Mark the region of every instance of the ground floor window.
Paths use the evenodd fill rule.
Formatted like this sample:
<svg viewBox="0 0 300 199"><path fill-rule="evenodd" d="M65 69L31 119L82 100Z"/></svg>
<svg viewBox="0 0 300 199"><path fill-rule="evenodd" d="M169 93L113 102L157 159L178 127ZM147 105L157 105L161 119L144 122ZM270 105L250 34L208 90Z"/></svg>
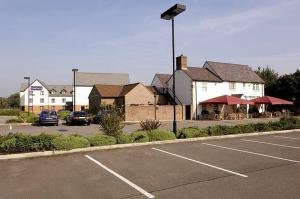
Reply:
<svg viewBox="0 0 300 199"><path fill-rule="evenodd" d="M31 105L29 108L30 113L31 112L33 112L33 107Z"/></svg>
<svg viewBox="0 0 300 199"><path fill-rule="evenodd" d="M55 106L51 106L51 110L55 110Z"/></svg>
<svg viewBox="0 0 300 199"><path fill-rule="evenodd" d="M43 111L44 110L44 106L40 106L40 111Z"/></svg>

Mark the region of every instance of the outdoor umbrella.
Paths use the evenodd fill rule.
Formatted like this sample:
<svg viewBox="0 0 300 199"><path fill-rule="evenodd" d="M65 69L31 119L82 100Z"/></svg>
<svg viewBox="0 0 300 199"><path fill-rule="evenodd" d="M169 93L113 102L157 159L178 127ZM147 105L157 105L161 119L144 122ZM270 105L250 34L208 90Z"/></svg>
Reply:
<svg viewBox="0 0 300 199"><path fill-rule="evenodd" d="M250 104L254 104L253 102L236 97L232 96L224 95L222 96L221 96L206 100L207 101L199 102L202 104L220 104L233 105L242 104L240 105Z"/></svg>
<svg viewBox="0 0 300 199"><path fill-rule="evenodd" d="M293 102L285 100L278 98L268 96L265 96L257 98L250 100L250 101L256 104L263 104L280 105L293 105Z"/></svg>

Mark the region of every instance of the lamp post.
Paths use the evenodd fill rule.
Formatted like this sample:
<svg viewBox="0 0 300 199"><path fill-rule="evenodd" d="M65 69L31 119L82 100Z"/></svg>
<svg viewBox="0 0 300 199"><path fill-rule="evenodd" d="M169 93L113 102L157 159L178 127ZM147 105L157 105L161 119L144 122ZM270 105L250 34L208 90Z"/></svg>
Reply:
<svg viewBox="0 0 300 199"><path fill-rule="evenodd" d="M27 98L28 102L28 108L27 113L28 111L28 117L29 115L29 109L30 103L29 105L30 97L30 87L29 89L30 85L30 77L24 77L25 80L27 80L27 84L28 94Z"/></svg>
<svg viewBox="0 0 300 199"><path fill-rule="evenodd" d="M172 74L173 80L172 90L173 92L173 115L174 113L173 120L173 131L175 134L177 130L176 117L176 101L175 96L176 98L175 91L175 53L174 28L174 18L179 14L185 11L187 6L179 4L176 4L170 8L163 13L161 15L161 19L170 20L172 21L172 53L173 71L173 76Z"/></svg>
<svg viewBox="0 0 300 199"><path fill-rule="evenodd" d="M76 72L79 70L74 68L72 69L73 73L73 111L77 110L76 109L76 80L75 82L76 78Z"/></svg>

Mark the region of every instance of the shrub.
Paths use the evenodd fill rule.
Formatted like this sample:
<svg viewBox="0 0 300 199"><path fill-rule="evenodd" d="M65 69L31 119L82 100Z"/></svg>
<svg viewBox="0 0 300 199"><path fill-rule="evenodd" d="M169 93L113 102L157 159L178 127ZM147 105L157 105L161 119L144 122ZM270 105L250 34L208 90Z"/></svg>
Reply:
<svg viewBox="0 0 300 199"><path fill-rule="evenodd" d="M179 136L176 138L192 138L208 136L208 131L205 129L201 129L197 127L191 127L187 128L184 128L180 130L179 131Z"/></svg>
<svg viewBox="0 0 300 199"><path fill-rule="evenodd" d="M137 142L149 142L149 137L147 132L145 131L135 131L137 132L133 132L130 134L132 141L136 143Z"/></svg>
<svg viewBox="0 0 300 199"><path fill-rule="evenodd" d="M151 141L157 141L168 140L172 140L176 139L175 134L172 132L161 129L157 129L152 131L151 130L148 134L150 142Z"/></svg>
<svg viewBox="0 0 300 199"><path fill-rule="evenodd" d="M131 143L133 142L132 138L129 134L121 132L123 133L120 134L116 137L118 145L119 144L124 144Z"/></svg>
<svg viewBox="0 0 300 199"><path fill-rule="evenodd" d="M77 148L82 148L89 147L90 145L89 141L85 138L80 136L73 136L59 135L61 136L57 136L53 141L53 143L54 149L59 150L69 150Z"/></svg>
<svg viewBox="0 0 300 199"><path fill-rule="evenodd" d="M109 111L110 112L108 112L102 116L101 125L105 134L112 136L117 137L122 133L121 130L123 129L124 125L122 124L123 118L122 110L116 107L111 107Z"/></svg>
<svg viewBox="0 0 300 199"><path fill-rule="evenodd" d="M105 135L95 135L87 137L88 141L89 141L91 146L99 146L112 145L117 143L117 142L116 138L111 136Z"/></svg>
<svg viewBox="0 0 300 199"><path fill-rule="evenodd" d="M0 151L3 152L7 152L7 153L11 152L15 152L16 144L16 139L14 138L8 138L10 139L3 140L0 145Z"/></svg>
<svg viewBox="0 0 300 199"><path fill-rule="evenodd" d="M22 112L20 113L20 117L23 121L24 119L24 122L29 123L37 123L39 120L38 116L32 113L29 113L29 116L28 113L24 112Z"/></svg>
<svg viewBox="0 0 300 199"><path fill-rule="evenodd" d="M18 116L20 112L18 109L4 109L0 110L0 116Z"/></svg>
<svg viewBox="0 0 300 199"><path fill-rule="evenodd" d="M253 124L247 124L243 125L237 125L240 127L241 133L251 133L255 132L255 128Z"/></svg>
<svg viewBox="0 0 300 199"><path fill-rule="evenodd" d="M144 120L146 121L142 121L141 120L140 125L142 129L143 130L147 131L151 131L155 129L157 129L161 126L161 122L157 120Z"/></svg>
<svg viewBox="0 0 300 199"><path fill-rule="evenodd" d="M218 126L209 127L209 135L214 136L220 135L224 135L233 134L231 133L232 131L230 128L232 127L221 125L216 125Z"/></svg>
<svg viewBox="0 0 300 199"><path fill-rule="evenodd" d="M289 129L293 129L300 128L300 120L297 118L292 117L290 118L281 118L279 122L282 127L282 129L288 130Z"/></svg>
<svg viewBox="0 0 300 199"><path fill-rule="evenodd" d="M255 124L254 125L255 131L259 132L272 131L273 129L272 130L272 125L269 123L257 123Z"/></svg>
<svg viewBox="0 0 300 199"><path fill-rule="evenodd" d="M59 119L64 120L66 120L67 116L70 115L70 111L62 110L58 112L58 115Z"/></svg>
<svg viewBox="0 0 300 199"><path fill-rule="evenodd" d="M34 149L36 151L45 151L54 150L53 140L60 135L56 134L48 134L42 133L42 134L35 136L33 136L33 144L34 142L32 149Z"/></svg>
<svg viewBox="0 0 300 199"><path fill-rule="evenodd" d="M12 119L8 119L6 122L6 124L15 123L23 123L23 120L22 119L18 117L19 118L14 119L16 118Z"/></svg>

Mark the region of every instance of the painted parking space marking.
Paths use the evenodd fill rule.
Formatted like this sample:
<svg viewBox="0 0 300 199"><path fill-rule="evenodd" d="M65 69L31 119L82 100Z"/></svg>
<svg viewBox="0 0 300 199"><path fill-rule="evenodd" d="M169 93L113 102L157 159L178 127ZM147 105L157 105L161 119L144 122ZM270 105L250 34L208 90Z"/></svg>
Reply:
<svg viewBox="0 0 300 199"><path fill-rule="evenodd" d="M242 141L251 142L257 143L270 145L283 147L296 149L300 149L300 147L285 145L279 144L267 142L258 141L254 140L243 139L239 139Z"/></svg>
<svg viewBox="0 0 300 199"><path fill-rule="evenodd" d="M155 196L149 193L142 188L132 182L119 174L110 169L95 159L88 155L85 155L86 159L87 158L110 173L121 180L135 189L148 198L155 198Z"/></svg>
<svg viewBox="0 0 300 199"><path fill-rule="evenodd" d="M279 138L286 139L299 140L300 142L300 138L289 137L283 136L275 136L273 137Z"/></svg>
<svg viewBox="0 0 300 199"><path fill-rule="evenodd" d="M296 163L300 163L300 161L290 159L279 157L268 155L260 153L253 152L249 151L242 150L234 148L221 146L219 145L210 144L206 143L201 143L204 145L211 146L219 148L226 149L230 150L235 151L246 153L260 156L267 157L271 158L276 159L292 162Z"/></svg>
<svg viewBox="0 0 300 199"><path fill-rule="evenodd" d="M229 170L219 167L206 163L202 162L192 159L176 154L166 151L156 148L151 148L154 150L164 153L180 158L196 163L210 167L216 169L230 173L241 177L244 177L245 178L249 176L242 174Z"/></svg>
<svg viewBox="0 0 300 199"><path fill-rule="evenodd" d="M12 125L10 125L10 130L12 130Z"/></svg>

